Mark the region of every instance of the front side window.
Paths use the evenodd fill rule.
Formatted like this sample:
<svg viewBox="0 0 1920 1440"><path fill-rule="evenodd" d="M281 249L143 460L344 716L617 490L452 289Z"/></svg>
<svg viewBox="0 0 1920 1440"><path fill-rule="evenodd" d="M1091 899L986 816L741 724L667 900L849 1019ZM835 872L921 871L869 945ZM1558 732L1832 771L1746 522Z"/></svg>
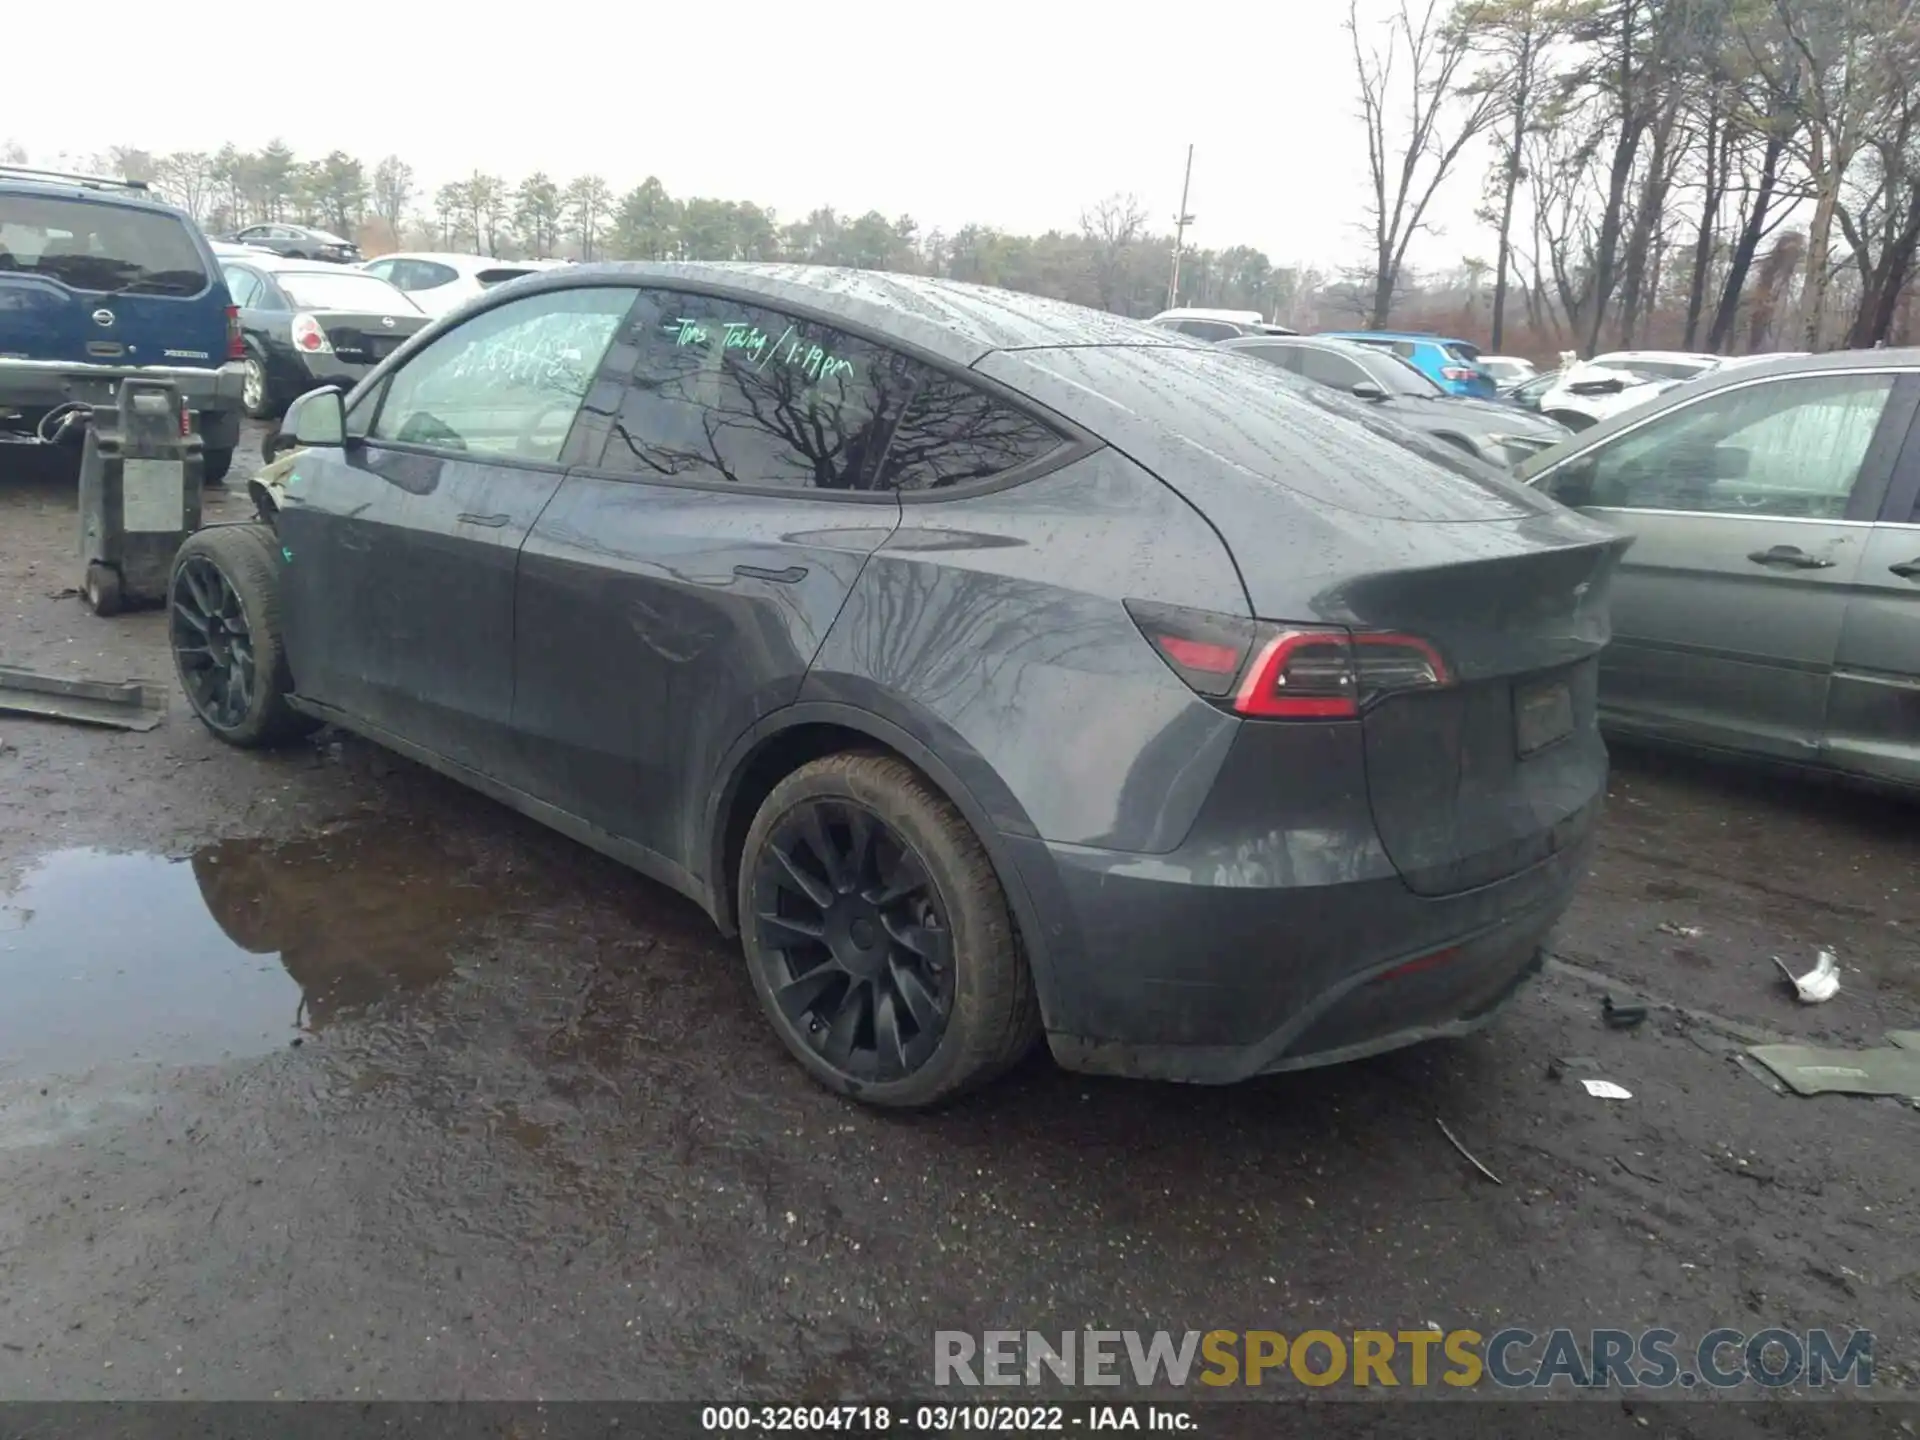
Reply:
<svg viewBox="0 0 1920 1440"><path fill-rule="evenodd" d="M1060 449L1065 442L1054 430L1020 410L950 374L928 371L896 426L883 463L878 488L910 492L937 490L984 481L1040 460Z"/></svg>
<svg viewBox="0 0 1920 1440"><path fill-rule="evenodd" d="M1842 518L1895 379L1886 373L1787 378L1725 391L1667 413L1577 459L1553 477L1551 492L1564 503L1589 506L1825 519Z"/></svg>
<svg viewBox="0 0 1920 1440"><path fill-rule="evenodd" d="M391 377L372 434L376 439L549 463L557 462L581 402L621 320L633 303L635 291L624 287L595 287L542 292L474 316L418 353Z"/></svg>
<svg viewBox="0 0 1920 1440"><path fill-rule="evenodd" d="M880 448L921 378L922 367L905 357L822 325L736 300L666 291L647 291L635 308L629 330L637 357L606 444L601 467L647 479L707 482L779 489L858 491L875 489Z"/></svg>

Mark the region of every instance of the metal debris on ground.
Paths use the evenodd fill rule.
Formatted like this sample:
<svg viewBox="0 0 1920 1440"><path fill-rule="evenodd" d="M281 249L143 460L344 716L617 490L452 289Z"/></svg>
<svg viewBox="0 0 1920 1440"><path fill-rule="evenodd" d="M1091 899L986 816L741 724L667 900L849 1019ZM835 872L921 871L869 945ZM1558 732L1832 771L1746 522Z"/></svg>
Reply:
<svg viewBox="0 0 1920 1440"><path fill-rule="evenodd" d="M1619 1030L1634 1028L1645 1022L1649 1012L1646 1004L1617 1005L1609 994L1603 998L1603 1020L1608 1028Z"/></svg>
<svg viewBox="0 0 1920 1440"><path fill-rule="evenodd" d="M138 731L148 731L160 724L166 713L167 699L165 688L139 681L109 682L52 676L0 665L0 712L5 712Z"/></svg>
<svg viewBox="0 0 1920 1440"><path fill-rule="evenodd" d="M1631 1092L1614 1082L1602 1079L1586 1079L1581 1082L1589 1095L1599 1098L1617 1100L1627 1100L1632 1098Z"/></svg>
<svg viewBox="0 0 1920 1440"><path fill-rule="evenodd" d="M1803 975L1795 976L1786 963L1776 956L1773 961L1791 985L1802 1002L1810 1004L1823 1003L1831 999L1840 990L1839 971L1836 958L1831 950L1821 949L1814 968Z"/></svg>
<svg viewBox="0 0 1920 1440"><path fill-rule="evenodd" d="M1824 1048L1789 1044L1753 1046L1746 1052L1801 1096L1829 1093L1902 1097L1920 1101L1920 1031L1888 1032L1886 1046L1859 1050Z"/></svg>
<svg viewBox="0 0 1920 1440"><path fill-rule="evenodd" d="M1455 1135L1441 1118L1436 1115L1436 1123L1443 1134L1463 1158L1476 1168L1483 1176L1497 1185L1504 1185L1499 1177L1473 1155Z"/></svg>

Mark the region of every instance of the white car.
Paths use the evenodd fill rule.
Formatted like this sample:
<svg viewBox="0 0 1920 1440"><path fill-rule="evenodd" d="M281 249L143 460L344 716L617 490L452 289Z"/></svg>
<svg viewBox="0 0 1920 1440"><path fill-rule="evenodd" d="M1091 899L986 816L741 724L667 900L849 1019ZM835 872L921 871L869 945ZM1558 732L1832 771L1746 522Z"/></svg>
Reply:
<svg viewBox="0 0 1920 1440"><path fill-rule="evenodd" d="M1617 351L1574 362L1561 371L1558 383L1541 397L1538 411L1577 431L1638 405L1683 382L1726 365L1726 357L1700 353L1652 351Z"/></svg>
<svg viewBox="0 0 1920 1440"><path fill-rule="evenodd" d="M407 295L414 304L433 317L443 316L494 286L519 277L572 263L564 260L506 260L495 257L446 252L405 252L383 255L358 267L386 280Z"/></svg>
<svg viewBox="0 0 1920 1440"><path fill-rule="evenodd" d="M1538 372L1534 363L1522 357L1480 354L1476 361L1479 367L1492 375L1498 387L1503 390L1522 384L1534 378Z"/></svg>
<svg viewBox="0 0 1920 1440"><path fill-rule="evenodd" d="M1265 320L1259 311L1192 307L1182 307L1163 311L1149 318L1146 323L1210 341L1216 341L1251 335L1295 335L1295 330Z"/></svg>

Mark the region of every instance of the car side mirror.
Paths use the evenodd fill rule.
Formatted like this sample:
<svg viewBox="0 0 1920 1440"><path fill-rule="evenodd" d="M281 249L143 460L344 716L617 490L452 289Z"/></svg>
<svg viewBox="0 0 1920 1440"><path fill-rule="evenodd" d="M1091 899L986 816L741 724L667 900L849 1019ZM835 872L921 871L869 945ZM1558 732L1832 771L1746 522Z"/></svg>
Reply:
<svg viewBox="0 0 1920 1440"><path fill-rule="evenodd" d="M1350 386L1350 393L1356 397L1366 401L1375 402L1383 401L1388 398L1384 387L1372 380L1363 380Z"/></svg>
<svg viewBox="0 0 1920 1440"><path fill-rule="evenodd" d="M281 434L291 436L294 445L302 448L323 447L343 447L346 442L344 410L341 392L338 387L328 386L306 393L295 400L286 413L281 428Z"/></svg>

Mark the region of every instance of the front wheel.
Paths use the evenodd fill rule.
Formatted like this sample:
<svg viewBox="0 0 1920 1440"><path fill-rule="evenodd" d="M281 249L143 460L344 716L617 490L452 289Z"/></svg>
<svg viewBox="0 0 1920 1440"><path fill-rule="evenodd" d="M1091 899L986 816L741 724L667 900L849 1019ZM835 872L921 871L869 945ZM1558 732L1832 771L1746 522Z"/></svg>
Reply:
<svg viewBox="0 0 1920 1440"><path fill-rule="evenodd" d="M749 828L741 860L738 899L743 950L763 1008L788 1049L826 1087L877 1105L915 1109L948 1100L1001 1074L1031 1049L1041 1029L1033 982L1001 887L982 844L958 811L907 763L890 755L842 752L804 765L775 787Z"/></svg>
<svg viewBox="0 0 1920 1440"><path fill-rule="evenodd" d="M217 737L239 748L260 748L280 743L316 728L319 723L293 709L287 702L293 688L282 635L278 590L279 547L273 532L262 525L221 525L191 534L176 553L168 590L170 640L178 676L192 710Z"/></svg>

